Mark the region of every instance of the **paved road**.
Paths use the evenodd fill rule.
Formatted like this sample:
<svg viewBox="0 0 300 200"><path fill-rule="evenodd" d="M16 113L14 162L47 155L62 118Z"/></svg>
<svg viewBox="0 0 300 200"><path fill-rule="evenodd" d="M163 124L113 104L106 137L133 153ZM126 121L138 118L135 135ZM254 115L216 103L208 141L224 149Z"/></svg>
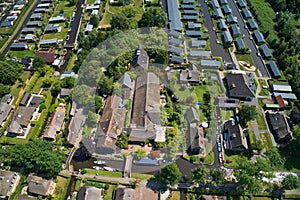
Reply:
<svg viewBox="0 0 300 200"><path fill-rule="evenodd" d="M16 29L18 29L16 33L15 31L12 35L12 38L9 39L11 39L5 48L4 47L3 54L7 54L8 50L9 52L10 46L14 40L18 39L22 29L24 28L29 20L30 17L32 13L35 9L39 1L38 0L33 2L33 7L29 7L26 13L24 15L25 19L22 23L22 19L19 23L21 23L21 27L20 24L18 25ZM27 14L28 13L30 14Z"/></svg>
<svg viewBox="0 0 300 200"><path fill-rule="evenodd" d="M250 39L250 35L251 37L249 30L245 28L245 22L244 22L241 14L239 11L237 6L233 0L228 0L229 5L231 8L234 15L235 16L237 17L239 26L242 33L243 34L245 35L244 39L247 45L251 51L251 55L253 59L255 65L260 72L263 77L270 77L270 76L263 61L261 57L257 55L258 50L253 40Z"/></svg>
<svg viewBox="0 0 300 200"><path fill-rule="evenodd" d="M253 126L253 130L255 134L256 138L256 140L261 140L260 134L257 123L256 119L252 120L251 122Z"/></svg>
<svg viewBox="0 0 300 200"><path fill-rule="evenodd" d="M212 19L209 12L207 4L206 5L205 0L198 0L198 2L201 8L203 16L204 21L205 20L204 24L205 26L208 30L210 44L212 55L216 57L222 57L225 62L230 62L232 63L233 61L228 50L223 48L224 47L220 44L219 44L216 42L217 38L216 32L212 30L214 26L213 25Z"/></svg>

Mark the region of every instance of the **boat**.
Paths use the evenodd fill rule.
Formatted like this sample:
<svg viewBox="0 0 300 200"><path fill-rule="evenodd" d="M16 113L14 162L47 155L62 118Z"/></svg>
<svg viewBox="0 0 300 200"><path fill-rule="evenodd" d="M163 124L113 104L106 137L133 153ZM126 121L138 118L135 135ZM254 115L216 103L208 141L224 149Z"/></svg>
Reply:
<svg viewBox="0 0 300 200"><path fill-rule="evenodd" d="M116 170L110 167L103 167L104 170L109 171L114 171Z"/></svg>
<svg viewBox="0 0 300 200"><path fill-rule="evenodd" d="M100 167L98 166L93 166L93 169L98 170L100 170Z"/></svg>

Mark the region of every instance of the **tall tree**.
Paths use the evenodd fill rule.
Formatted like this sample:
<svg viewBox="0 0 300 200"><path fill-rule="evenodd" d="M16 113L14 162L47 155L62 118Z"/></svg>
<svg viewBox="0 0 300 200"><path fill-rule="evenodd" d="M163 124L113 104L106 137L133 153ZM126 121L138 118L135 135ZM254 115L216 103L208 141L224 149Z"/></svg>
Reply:
<svg viewBox="0 0 300 200"><path fill-rule="evenodd" d="M124 30L128 30L130 27L130 21L123 13L119 13L115 15L113 15L111 22L111 28L114 29Z"/></svg>
<svg viewBox="0 0 300 200"><path fill-rule="evenodd" d="M238 114L239 118L240 121L242 126L245 127L247 126L247 122L251 120L256 118L257 112L256 113L256 108L252 106L248 106L242 105L240 109Z"/></svg>
<svg viewBox="0 0 300 200"><path fill-rule="evenodd" d="M44 69L43 68L46 64L45 60L43 58L39 57L36 56L33 61L32 64L32 69L36 71L40 70Z"/></svg>
<svg viewBox="0 0 300 200"><path fill-rule="evenodd" d="M139 27L158 27L163 28L166 26L167 22L167 16L165 12L160 10L161 9L152 8L143 13L142 17L138 24L139 24Z"/></svg>
<svg viewBox="0 0 300 200"><path fill-rule="evenodd" d="M162 183L166 185L170 185L172 186L178 183L179 179L182 175L176 163L172 163L162 168L162 169L160 174L155 175L156 180L157 180Z"/></svg>
<svg viewBox="0 0 300 200"><path fill-rule="evenodd" d="M272 167L279 167L284 166L285 162L285 159L280 155L278 151L273 149L268 149L270 150L267 150L265 154L266 154L267 158L269 161Z"/></svg>
<svg viewBox="0 0 300 200"><path fill-rule="evenodd" d="M224 179L224 172L223 174L222 170L218 169L214 170L211 170L210 173L212 177L214 182L218 184L219 184L220 182L221 184Z"/></svg>
<svg viewBox="0 0 300 200"><path fill-rule="evenodd" d="M98 16L93 14L92 16L91 14L90 21L90 23L94 26L92 27L96 27L97 28L99 24L99 17Z"/></svg>
<svg viewBox="0 0 300 200"><path fill-rule="evenodd" d="M282 182L283 187L286 189L290 190L295 189L299 187L300 187L300 180L297 176L290 174L286 176Z"/></svg>
<svg viewBox="0 0 300 200"><path fill-rule="evenodd" d="M18 79L21 71L22 71L18 65L13 65L7 62L0 61L0 83L1 83L5 85L10 85L14 84L17 79L17 77Z"/></svg>
<svg viewBox="0 0 300 200"><path fill-rule="evenodd" d="M205 183L208 171L206 167L205 166L201 164L198 168L192 170L192 176L191 181L194 183L204 184Z"/></svg>

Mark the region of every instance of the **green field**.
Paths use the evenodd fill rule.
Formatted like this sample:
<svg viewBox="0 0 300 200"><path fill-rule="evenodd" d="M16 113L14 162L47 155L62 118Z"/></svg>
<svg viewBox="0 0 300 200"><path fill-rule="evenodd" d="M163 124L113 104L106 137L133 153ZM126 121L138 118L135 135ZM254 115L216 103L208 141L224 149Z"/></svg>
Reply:
<svg viewBox="0 0 300 200"><path fill-rule="evenodd" d="M94 174L94 175L98 174L100 176L105 176L112 177L121 178L122 176L122 172L114 172L99 170L90 169L86 169L88 175L89 174Z"/></svg>
<svg viewBox="0 0 300 200"><path fill-rule="evenodd" d="M244 61L248 63L252 66L254 66L254 62L252 57L251 54L236 54L236 57L238 61Z"/></svg>
<svg viewBox="0 0 300 200"><path fill-rule="evenodd" d="M264 133L260 133L261 139L264 145L267 149L269 149L273 148L273 145L270 134L267 132L262 132Z"/></svg>
<svg viewBox="0 0 300 200"><path fill-rule="evenodd" d="M259 129L267 129L267 125L263 114L262 113L258 113L256 117L257 124Z"/></svg>

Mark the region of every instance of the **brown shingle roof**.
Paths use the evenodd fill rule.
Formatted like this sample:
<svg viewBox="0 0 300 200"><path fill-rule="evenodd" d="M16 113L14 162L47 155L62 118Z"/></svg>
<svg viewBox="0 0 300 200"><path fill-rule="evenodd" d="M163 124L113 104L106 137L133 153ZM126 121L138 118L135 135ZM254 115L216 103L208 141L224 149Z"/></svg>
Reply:
<svg viewBox="0 0 300 200"><path fill-rule="evenodd" d="M42 52L40 51L36 52L35 56L36 54L36 56L44 59L46 63L52 64L54 62L55 58L55 54L51 51L50 50L47 52Z"/></svg>

